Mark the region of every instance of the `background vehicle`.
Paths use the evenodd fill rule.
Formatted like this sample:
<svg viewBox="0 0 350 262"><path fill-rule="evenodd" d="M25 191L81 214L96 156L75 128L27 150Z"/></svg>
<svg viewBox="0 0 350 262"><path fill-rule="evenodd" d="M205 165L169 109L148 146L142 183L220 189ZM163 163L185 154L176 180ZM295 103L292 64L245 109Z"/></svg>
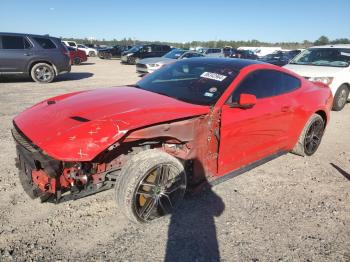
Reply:
<svg viewBox="0 0 350 262"><path fill-rule="evenodd" d="M121 54L126 51L132 48L132 46L123 46L117 45L110 48L99 49L99 57L102 59L110 59L113 57L121 57Z"/></svg>
<svg viewBox="0 0 350 262"><path fill-rule="evenodd" d="M121 57L121 61L122 63L135 64L141 59L145 58L154 57L160 57L164 55L170 51L171 47L168 45L162 45L153 44L149 45L139 45L135 46L128 50L122 53Z"/></svg>
<svg viewBox="0 0 350 262"><path fill-rule="evenodd" d="M13 134L18 155L17 165L23 187L30 196L56 202L79 198L115 187L115 195L119 207L130 220L137 223L147 222L169 213L181 200L186 191L198 190L211 183L216 183L234 176L288 152L306 156L314 154L317 150L328 122L332 99L331 91L322 83L312 83L285 69L256 61L233 59L194 58L181 60L164 67L143 78L135 85L76 92L48 99L15 116Z"/></svg>
<svg viewBox="0 0 350 262"><path fill-rule="evenodd" d="M268 63L273 64L279 66L283 66L289 63L289 61L293 59L293 58L302 51L298 50L294 50L292 51L278 51L274 53L270 54L267 55L258 59L259 60Z"/></svg>
<svg viewBox="0 0 350 262"><path fill-rule="evenodd" d="M334 97L333 110L338 111L342 110L349 99L350 87L350 45L328 45L324 46L320 46L312 47L306 50L293 59L285 68L295 72L309 80L314 81L319 81L330 86Z"/></svg>
<svg viewBox="0 0 350 262"><path fill-rule="evenodd" d="M224 57L233 57L231 56L235 53L237 49L230 47L226 47L223 49Z"/></svg>
<svg viewBox="0 0 350 262"><path fill-rule="evenodd" d="M153 58L146 58L139 61L136 65L136 71L141 74L151 73L159 68L164 65L167 64L175 62L176 60L192 58L199 57L204 57L204 55L198 52L179 49L174 49L163 56L158 58L159 57Z"/></svg>
<svg viewBox="0 0 350 262"><path fill-rule="evenodd" d="M84 45L80 44L79 45L78 43L77 48L80 50L84 51L87 56L93 57L97 56L97 52L98 53L96 49L88 47Z"/></svg>
<svg viewBox="0 0 350 262"><path fill-rule="evenodd" d="M47 36L26 34L8 33L0 33L0 74L23 74L31 76L32 79L37 82L44 83L52 82L57 75L68 72L71 70L69 53L67 49L58 38Z"/></svg>
<svg viewBox="0 0 350 262"><path fill-rule="evenodd" d="M74 41L62 41L63 45L64 44L68 47L72 47L77 49L78 48L78 44Z"/></svg>
<svg viewBox="0 0 350 262"><path fill-rule="evenodd" d="M204 53L207 57L225 57L225 55L222 49L218 48L209 48L205 50Z"/></svg>
<svg viewBox="0 0 350 262"><path fill-rule="evenodd" d="M69 51L71 62L72 65L79 65L83 62L85 62L87 61L87 57L85 51L84 51L70 47L67 47Z"/></svg>
<svg viewBox="0 0 350 262"><path fill-rule="evenodd" d="M233 51L230 57L233 58L246 59L257 60L258 58L258 57L253 51L249 50L238 50L238 49Z"/></svg>

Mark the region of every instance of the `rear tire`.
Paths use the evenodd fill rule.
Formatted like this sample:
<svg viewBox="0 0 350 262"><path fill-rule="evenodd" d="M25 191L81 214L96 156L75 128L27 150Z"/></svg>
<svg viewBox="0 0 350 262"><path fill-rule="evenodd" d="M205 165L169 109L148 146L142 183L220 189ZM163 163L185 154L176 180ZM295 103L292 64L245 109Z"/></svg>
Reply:
<svg viewBox="0 0 350 262"><path fill-rule="evenodd" d="M321 142L323 135L325 127L325 123L323 119L320 115L316 114L315 114L310 117L310 118L307 123L306 123L297 143L291 152L298 155L303 156L310 156L314 154L317 150Z"/></svg>
<svg viewBox="0 0 350 262"><path fill-rule="evenodd" d="M96 55L94 51L91 51L88 53L89 57L95 57Z"/></svg>
<svg viewBox="0 0 350 262"><path fill-rule="evenodd" d="M349 91L350 93L349 87L346 85L344 84L340 86L336 92L335 96L334 97L332 110L335 111L341 111L344 107L346 103L349 96Z"/></svg>
<svg viewBox="0 0 350 262"><path fill-rule="evenodd" d="M166 153L159 150L152 149L143 151L133 156L122 169L119 182L115 189L115 193L117 204L128 219L135 223L145 223L170 213L183 198L186 188L186 174L183 166L178 159Z"/></svg>
<svg viewBox="0 0 350 262"><path fill-rule="evenodd" d="M53 81L56 75L55 76L55 71L53 67L50 65L46 63L36 63L32 68L30 73L33 80L34 81L40 83L49 83Z"/></svg>
<svg viewBox="0 0 350 262"><path fill-rule="evenodd" d="M80 57L75 57L73 61L73 64L75 65L79 65L83 62L82 61Z"/></svg>

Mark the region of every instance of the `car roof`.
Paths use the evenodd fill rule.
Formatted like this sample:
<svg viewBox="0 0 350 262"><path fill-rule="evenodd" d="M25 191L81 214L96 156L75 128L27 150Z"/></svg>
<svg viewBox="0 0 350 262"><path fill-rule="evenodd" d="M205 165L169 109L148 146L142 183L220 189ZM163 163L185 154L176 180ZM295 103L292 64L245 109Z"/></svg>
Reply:
<svg viewBox="0 0 350 262"><path fill-rule="evenodd" d="M315 46L309 48L349 48L350 50L350 44L333 44L335 45L331 45Z"/></svg>
<svg viewBox="0 0 350 262"><path fill-rule="evenodd" d="M239 71L243 68L251 65L258 64L267 64L264 62L255 60L245 59L225 58L219 58L203 57L199 57L201 58L196 58L186 59L186 62L195 61L204 61L212 63L216 63L221 65L224 64L231 67L232 68L237 71Z"/></svg>
<svg viewBox="0 0 350 262"><path fill-rule="evenodd" d="M38 37L52 38L56 38L59 39L56 37L54 37L47 34L45 35L27 34L29 33L18 33L4 32L0 32L0 35L18 36L23 36Z"/></svg>

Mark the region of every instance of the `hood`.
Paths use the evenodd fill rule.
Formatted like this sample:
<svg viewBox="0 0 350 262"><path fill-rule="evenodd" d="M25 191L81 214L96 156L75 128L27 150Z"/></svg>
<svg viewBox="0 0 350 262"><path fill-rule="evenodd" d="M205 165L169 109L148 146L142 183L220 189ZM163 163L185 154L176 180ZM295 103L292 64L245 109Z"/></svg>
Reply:
<svg viewBox="0 0 350 262"><path fill-rule="evenodd" d="M154 58L149 58L143 59L137 62L140 64L153 64L158 63L165 64L176 61L176 59L173 59L161 57L152 57Z"/></svg>
<svg viewBox="0 0 350 262"><path fill-rule="evenodd" d="M341 72L347 69L349 67L338 67L320 66L304 65L288 64L283 67L294 72L298 74L303 77L332 77Z"/></svg>
<svg viewBox="0 0 350 262"><path fill-rule="evenodd" d="M184 118L205 114L209 112L209 107L187 103L168 97L133 87L124 86L73 93L49 99L39 103L16 116L14 120L15 125L36 145L53 158L66 161L90 161L101 152L116 142L128 132L142 127Z"/></svg>

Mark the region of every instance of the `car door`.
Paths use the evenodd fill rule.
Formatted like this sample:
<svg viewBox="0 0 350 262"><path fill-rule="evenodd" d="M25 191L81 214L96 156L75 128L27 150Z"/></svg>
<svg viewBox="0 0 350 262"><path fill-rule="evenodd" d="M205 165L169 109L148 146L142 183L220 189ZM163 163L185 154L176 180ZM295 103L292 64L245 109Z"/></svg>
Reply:
<svg viewBox="0 0 350 262"><path fill-rule="evenodd" d="M229 101L222 107L221 122L221 129L219 153L219 174L224 174L279 152L285 151L288 145L289 132L293 119L293 112L297 104L292 91L300 86L300 82L296 77L294 82L289 84L289 91L284 87L287 76L284 73L273 70L257 70L246 76L235 89ZM231 106L238 101L240 94L254 94L257 98L257 103L251 108L244 109Z"/></svg>
<svg viewBox="0 0 350 262"><path fill-rule="evenodd" d="M2 35L0 38L1 42L0 57L0 68L1 72L10 73L20 73L25 72L27 64L28 64L34 54L33 55L32 45L26 37L22 36Z"/></svg>

